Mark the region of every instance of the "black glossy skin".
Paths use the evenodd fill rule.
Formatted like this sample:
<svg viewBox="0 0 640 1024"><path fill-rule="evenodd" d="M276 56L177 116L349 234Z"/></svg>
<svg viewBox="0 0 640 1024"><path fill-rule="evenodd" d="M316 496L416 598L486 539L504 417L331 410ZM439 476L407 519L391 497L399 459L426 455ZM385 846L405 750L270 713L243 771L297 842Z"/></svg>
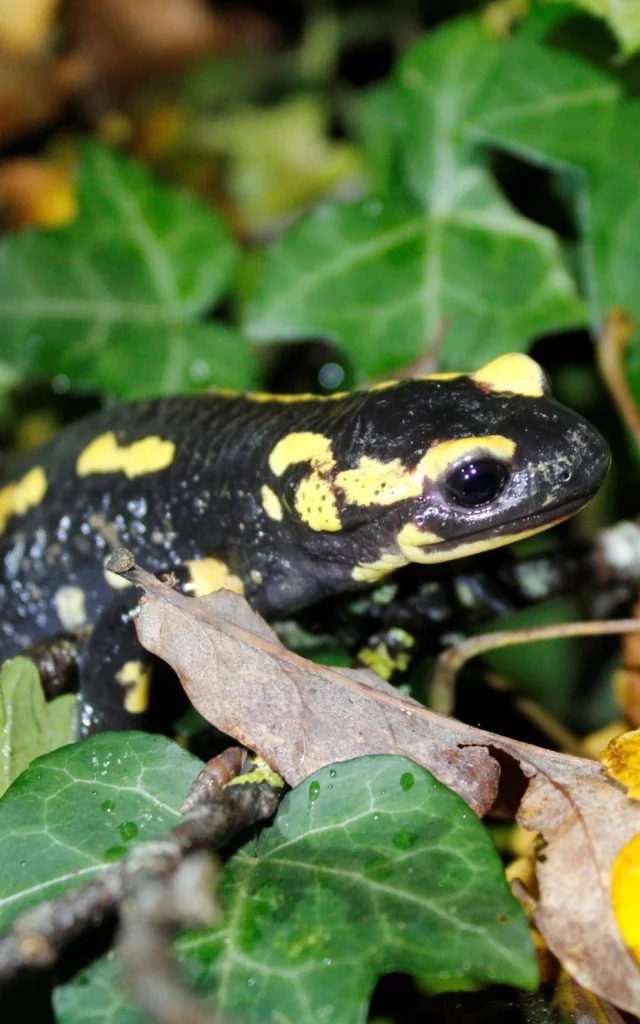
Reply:
<svg viewBox="0 0 640 1024"><path fill-rule="evenodd" d="M609 462L607 449L597 432L579 416L548 399L489 393L464 376L449 381L414 380L333 400L309 400L289 403L257 401L237 396L178 397L113 408L86 419L59 434L16 473L15 480L36 464L47 472L48 489L41 503L23 514L11 516L0 540L0 660L17 653L35 641L61 631L53 599L60 586L79 586L85 592L87 619L93 623L115 593L104 579L103 564L114 543L131 549L140 565L159 574L192 559L216 556L244 581L246 595L256 608L270 617L286 614L333 592L359 588L351 576L355 564L373 561L392 546L399 531L408 521L440 535L451 556L464 540L510 535L559 518L585 503L601 482ZM341 530L317 533L302 522L294 506L295 488L309 470L309 463L290 466L279 479L269 470L268 458L276 443L291 432L315 432L331 439L337 469L355 468L363 456L415 467L432 443L495 433L517 443L509 484L497 501L480 509L463 509L448 502L435 483L426 483L422 496L387 506L340 505ZM121 472L76 476L76 460L92 439L113 430L121 447L153 434L176 442L176 455L168 468L129 479ZM276 523L263 509L259 492L267 483L283 502L284 518Z"/></svg>
<svg viewBox="0 0 640 1024"><path fill-rule="evenodd" d="M61 629L51 601L61 584L82 586L91 622L113 592L104 580L103 561L111 549L97 515L144 567L159 573L188 560L215 554L243 579L250 602L266 615L286 614L331 592L357 588L350 573L357 562L374 560L408 520L437 533L451 543L476 535L516 532L540 521L560 519L562 506L585 502L600 484L610 457L598 433L580 417L548 399L487 394L464 377L454 381L407 381L382 391L356 393L335 401L308 401L289 404L213 396L173 398L110 409L64 430L17 474L36 464L45 468L50 485L42 503L25 514L11 518L0 545L0 657L6 657L35 640ZM295 486L309 468L304 465L291 466L279 481L270 471L267 457L278 440L293 431L312 431L330 436L339 468L353 468L363 456L415 466L433 440L450 440L471 435L502 434L517 442L513 478L496 506L468 510L452 507L432 492L391 506L349 506L341 511L342 531L332 533L316 532L300 521L292 502ZM121 473L92 474L79 480L74 470L77 457L93 438L113 429L121 446L153 434L176 441L178 451L170 467L129 480ZM284 501L285 519L275 523L262 508L259 488L267 482ZM262 574L262 584L252 581L251 569Z"/></svg>

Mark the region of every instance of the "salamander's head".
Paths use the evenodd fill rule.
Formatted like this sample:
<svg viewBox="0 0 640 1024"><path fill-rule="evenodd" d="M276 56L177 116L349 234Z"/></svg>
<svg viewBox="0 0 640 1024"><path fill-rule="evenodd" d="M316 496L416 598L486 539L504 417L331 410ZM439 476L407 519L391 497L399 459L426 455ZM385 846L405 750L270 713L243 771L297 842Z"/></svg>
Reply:
<svg viewBox="0 0 640 1024"><path fill-rule="evenodd" d="M306 534L306 546L312 557L324 558L330 534L336 538L332 548L350 568L353 581L375 580L406 562L436 562L466 556L515 541L561 522L586 504L599 488L611 462L607 446L594 428L581 417L552 400L542 368L524 354L502 356L471 375L447 374L386 384L354 399L351 413L325 416L325 428L289 434L271 452L270 468L284 487L284 503Z"/></svg>

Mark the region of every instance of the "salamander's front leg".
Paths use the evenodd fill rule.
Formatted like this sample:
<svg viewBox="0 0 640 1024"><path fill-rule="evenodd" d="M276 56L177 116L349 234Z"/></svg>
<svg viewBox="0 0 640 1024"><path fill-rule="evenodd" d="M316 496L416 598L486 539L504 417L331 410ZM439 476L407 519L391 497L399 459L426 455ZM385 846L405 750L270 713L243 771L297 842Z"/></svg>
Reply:
<svg viewBox="0 0 640 1024"><path fill-rule="evenodd" d="M38 640L29 646L24 654L36 664L44 691L49 701L63 693L78 692L78 664L81 650L88 640L89 633L86 629L75 633L61 633Z"/></svg>
<svg viewBox="0 0 640 1024"><path fill-rule="evenodd" d="M140 592L132 588L115 593L98 618L86 648L81 653L79 663L80 694L79 735L83 737L107 730L142 729L164 732L186 701L174 674L167 666L144 649L137 639L134 620Z"/></svg>

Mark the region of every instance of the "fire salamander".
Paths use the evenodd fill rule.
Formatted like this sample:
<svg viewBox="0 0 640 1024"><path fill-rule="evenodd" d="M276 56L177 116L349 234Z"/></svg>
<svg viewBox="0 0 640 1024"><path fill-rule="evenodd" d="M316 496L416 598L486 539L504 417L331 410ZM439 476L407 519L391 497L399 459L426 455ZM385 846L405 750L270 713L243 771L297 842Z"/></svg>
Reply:
<svg viewBox="0 0 640 1024"><path fill-rule="evenodd" d="M586 503L600 486L610 461L607 447L592 425L551 399L543 372L529 357L506 354L473 374L446 374L381 384L369 390L330 396L221 393L159 399L104 410L62 431L0 489L0 659L12 656L46 637L94 626L80 659L81 732L143 725L149 706L150 657L138 645L134 630L135 592L103 567L113 548L126 546L143 566L159 574L172 570L184 592L200 597L222 587L241 593L264 615L276 618L333 593L366 586L410 562L436 562L458 558L521 539L566 519Z"/></svg>

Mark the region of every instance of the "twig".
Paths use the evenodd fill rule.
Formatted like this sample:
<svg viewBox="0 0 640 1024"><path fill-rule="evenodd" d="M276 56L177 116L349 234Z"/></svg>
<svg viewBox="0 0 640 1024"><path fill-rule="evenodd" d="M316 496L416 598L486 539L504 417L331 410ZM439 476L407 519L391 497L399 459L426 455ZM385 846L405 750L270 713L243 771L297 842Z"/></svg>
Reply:
<svg viewBox="0 0 640 1024"><path fill-rule="evenodd" d="M172 943L173 934L180 927L204 927L213 921L218 909L212 895L218 866L211 855L202 852L190 855L170 878L159 876L152 872L129 880L121 907L121 926L119 938L119 953L126 986L135 1002L160 1024L219 1024L219 1018L203 1005L184 984L176 961Z"/></svg>
<svg viewBox="0 0 640 1024"><path fill-rule="evenodd" d="M623 418L636 443L640 445L640 410L629 388L624 367L624 357L627 346L634 333L636 324L633 318L622 309L612 309L607 314L599 337L596 342L596 353L600 370L618 410Z"/></svg>
<svg viewBox="0 0 640 1024"><path fill-rule="evenodd" d="M622 619L613 621L599 620L555 625L551 626L490 633L467 639L451 647L440 655L436 664L431 690L431 705L434 710L450 716L453 705L455 677L461 668L468 660L491 650L533 642L582 636L611 635L636 632L640 631L640 619Z"/></svg>
<svg viewBox="0 0 640 1024"><path fill-rule="evenodd" d="M0 989L20 973L31 968L51 967L71 944L91 928L95 928L114 917L126 892L130 892L136 876L146 881L150 876L167 877L175 873L187 855L195 851L216 849L225 845L235 834L271 817L278 805L283 790L264 781L245 785L231 784L220 790L209 792L207 803L197 802L182 821L164 836L138 845L122 860L84 887L57 900L44 903L20 916L0 941Z"/></svg>
<svg viewBox="0 0 640 1024"><path fill-rule="evenodd" d="M244 765L251 762L246 750L240 747L229 747L220 754L206 762L191 786L189 791L180 808L181 814L186 815L192 811L196 806L209 802L212 796L240 774Z"/></svg>

